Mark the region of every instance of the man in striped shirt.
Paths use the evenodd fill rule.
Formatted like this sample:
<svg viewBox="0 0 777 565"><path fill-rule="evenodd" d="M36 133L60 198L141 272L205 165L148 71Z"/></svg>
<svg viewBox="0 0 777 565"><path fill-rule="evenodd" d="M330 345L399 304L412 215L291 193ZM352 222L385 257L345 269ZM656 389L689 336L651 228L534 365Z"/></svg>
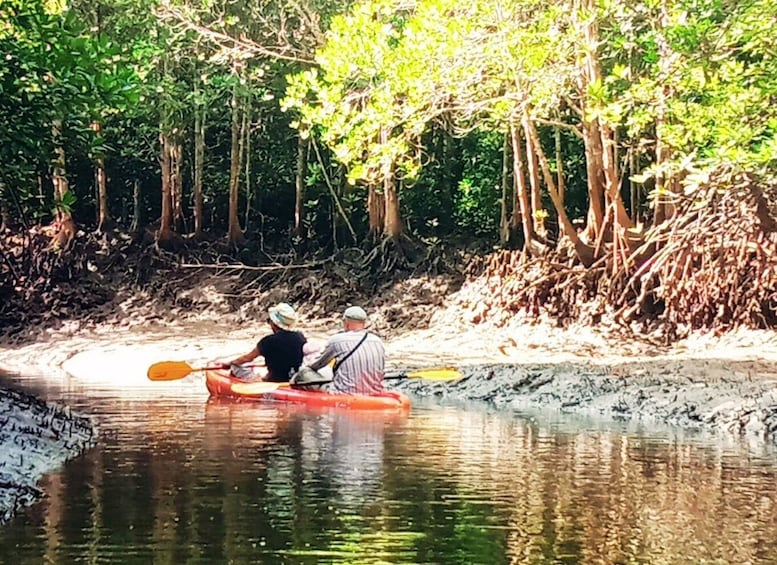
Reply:
<svg viewBox="0 0 777 565"><path fill-rule="evenodd" d="M365 330L367 314L360 306L351 306L345 310L343 317L343 331L332 336L321 354L309 367L315 370L325 367L331 360L335 359L333 380L327 388L329 392L348 394L379 394L383 389L382 381L384 376L385 352L382 340L376 335Z"/></svg>

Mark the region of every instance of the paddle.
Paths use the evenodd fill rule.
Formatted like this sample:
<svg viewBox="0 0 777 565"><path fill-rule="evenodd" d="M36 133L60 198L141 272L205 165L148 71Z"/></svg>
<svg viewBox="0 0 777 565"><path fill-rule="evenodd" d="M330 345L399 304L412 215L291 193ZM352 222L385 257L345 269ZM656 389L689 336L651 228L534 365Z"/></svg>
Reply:
<svg viewBox="0 0 777 565"><path fill-rule="evenodd" d="M193 372L200 371L222 369L220 365L205 367L194 368L186 362L180 361L164 361L155 363L148 368L147 375L148 379L154 381L168 381L181 379ZM243 365L243 367L252 367L256 365Z"/></svg>
<svg viewBox="0 0 777 565"><path fill-rule="evenodd" d="M392 375L384 377L384 379L418 378L429 380L440 380L444 381L453 380L460 378L463 376L457 369L448 367L446 368L424 369L411 372L407 374Z"/></svg>
<svg viewBox="0 0 777 565"><path fill-rule="evenodd" d="M408 378L419 379L436 380L441 381L454 380L463 376L458 370L451 368L438 368L436 369L427 369L415 371L405 374L385 376L383 380ZM257 381L259 382L241 383L236 383L231 386L231 390L236 394L256 395L274 391L280 388L288 388L292 386L289 382L273 382ZM325 384L331 382L331 380L320 380L301 383L297 386L305 386Z"/></svg>

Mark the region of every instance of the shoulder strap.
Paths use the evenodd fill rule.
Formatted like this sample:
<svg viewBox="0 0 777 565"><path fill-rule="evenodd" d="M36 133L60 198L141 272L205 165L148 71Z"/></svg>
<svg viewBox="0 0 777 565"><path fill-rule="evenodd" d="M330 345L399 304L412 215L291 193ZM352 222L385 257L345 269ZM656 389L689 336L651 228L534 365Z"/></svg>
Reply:
<svg viewBox="0 0 777 565"><path fill-rule="evenodd" d="M344 357L340 360L336 361L336 362L332 369L334 375L341 364L344 363L362 344L367 338L370 332L365 331L365 334L353 349Z"/></svg>

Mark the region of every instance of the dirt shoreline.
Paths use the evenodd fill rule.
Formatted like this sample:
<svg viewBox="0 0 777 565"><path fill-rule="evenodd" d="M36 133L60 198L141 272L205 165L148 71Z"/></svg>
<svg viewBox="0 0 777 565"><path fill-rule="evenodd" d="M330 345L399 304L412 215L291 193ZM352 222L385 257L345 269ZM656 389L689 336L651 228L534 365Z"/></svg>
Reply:
<svg viewBox="0 0 777 565"><path fill-rule="evenodd" d="M742 439L753 446L777 442L777 332L744 330L719 336L697 333L666 347L644 337L634 338L584 326L558 328L549 323L530 323L518 320L505 327L468 323L449 309L433 314L427 328L388 336L379 313L372 320L377 331L385 336L391 372L420 367L456 366L465 376L457 382L437 383L418 380L391 381L393 386L420 396L435 397L445 401L483 400L504 411L549 410L594 416L606 420L629 420L704 430ZM148 382L144 373L152 362L169 359L185 360L195 365L245 352L266 329L263 324L234 326L212 319L177 324L158 322L125 326L105 325L83 331L76 325L48 331L45 338L25 345L0 346L0 371L34 373L75 379L89 386L114 387L117 395L131 386L134 395L174 395L184 387L192 391L192 381L203 378L199 374L171 383ZM40 433L42 463L30 472L20 473L11 455L0 460L0 517L5 517L39 497L35 485L42 475L88 447L96 436L85 418L29 400L14 400L14 393L2 395L7 404L1 412L19 421L28 421L31 414L57 413L57 417L42 420L21 441ZM310 338L321 339L339 328L336 315L328 318L302 321L300 326ZM50 430L68 424L81 434L68 453ZM0 435L0 449L7 454L22 432ZM10 494L3 492L5 483L22 485ZM114 368L107 376L105 366Z"/></svg>
<svg viewBox="0 0 777 565"><path fill-rule="evenodd" d="M404 382L399 386L420 395L484 400L505 409L533 406L621 419L626 418L702 428L777 441L777 331L743 330L718 336L698 332L668 346L581 325L561 329L548 324L516 320L513 325L501 327L467 323L449 309L433 315L428 328L387 336L378 314L373 321L387 343L389 371L420 367L455 366L466 376L459 382L442 385L420 381ZM23 346L0 347L0 370L33 373L59 373L91 385L129 387L154 393L176 392L176 383L152 383L145 378L146 367L156 361L170 359L185 360L195 365L243 353L267 330L263 324L236 327L209 319L194 323L170 324L163 322L118 328L110 324L85 331L66 327L49 333L49 337ZM338 319L334 317L302 321L300 327L311 339L323 339L338 328ZM105 366L112 366L112 375L106 380Z"/></svg>
<svg viewBox="0 0 777 565"><path fill-rule="evenodd" d="M659 345L646 339L632 339L582 326L559 329L547 324L526 325L518 323L509 328L478 328L468 335L470 346L451 332L429 331L450 350L457 352L466 377L459 382L445 385L403 380L399 388L420 395L431 395L458 400L476 400L488 402L501 410L549 409L613 420L631 420L649 423L674 425L737 437L753 445L777 442L777 331L743 330L718 336L697 332L670 345ZM395 348L409 350L411 343L430 344L433 335L416 335L392 344Z"/></svg>

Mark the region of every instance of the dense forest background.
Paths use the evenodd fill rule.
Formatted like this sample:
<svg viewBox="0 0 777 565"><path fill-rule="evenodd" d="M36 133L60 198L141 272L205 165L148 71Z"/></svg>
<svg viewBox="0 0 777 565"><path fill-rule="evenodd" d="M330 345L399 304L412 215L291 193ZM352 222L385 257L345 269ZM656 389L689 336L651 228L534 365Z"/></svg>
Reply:
<svg viewBox="0 0 777 565"><path fill-rule="evenodd" d="M19 309L31 308L44 288L52 292L42 303L51 311L60 283L78 281L92 298L105 290L85 283L97 271L127 268L130 254L254 266L317 260L316 266L344 262L344 249L362 250L352 267L378 278L442 270L448 248L478 250L465 264L469 292L461 301L479 319L503 322L518 312L547 313L559 319L659 320L677 330L697 328L770 327L777 323L777 46L772 38L777 19L777 0L516 1L392 0L336 1L0 0L0 212L2 219L0 314L6 323L20 323ZM149 272L133 275L135 285L148 284ZM96 266L96 254L114 257Z"/></svg>

